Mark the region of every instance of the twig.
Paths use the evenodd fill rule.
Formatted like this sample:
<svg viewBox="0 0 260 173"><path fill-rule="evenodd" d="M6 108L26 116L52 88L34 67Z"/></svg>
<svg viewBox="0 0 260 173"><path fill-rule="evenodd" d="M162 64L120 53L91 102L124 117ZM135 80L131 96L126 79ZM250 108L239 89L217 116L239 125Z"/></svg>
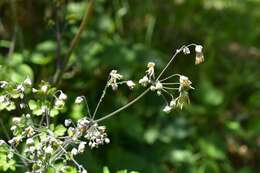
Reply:
<svg viewBox="0 0 260 173"><path fill-rule="evenodd" d="M60 10L60 6L58 5L56 8L56 17L55 15L56 19L56 47L57 45L56 54L56 59L57 67L55 68L59 69L62 68L61 53L61 37L60 22L60 13L59 15Z"/></svg>
<svg viewBox="0 0 260 173"><path fill-rule="evenodd" d="M57 69L54 75L53 82L56 85L58 85L64 72L65 72L66 68L67 65L73 51L78 43L83 32L86 26L87 25L92 14L93 4L94 4L94 0L89 0L85 14L79 28L79 30L73 39L71 43L67 53L64 59L64 60L63 64L61 68L57 68Z"/></svg>

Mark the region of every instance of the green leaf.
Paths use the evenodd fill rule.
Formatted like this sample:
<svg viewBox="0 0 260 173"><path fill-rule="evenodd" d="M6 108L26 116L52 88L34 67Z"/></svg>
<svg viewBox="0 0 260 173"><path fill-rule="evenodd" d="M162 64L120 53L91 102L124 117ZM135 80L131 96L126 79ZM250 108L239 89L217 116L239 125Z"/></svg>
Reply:
<svg viewBox="0 0 260 173"><path fill-rule="evenodd" d="M38 106L35 100L29 100L29 104L28 102L30 110L35 110Z"/></svg>
<svg viewBox="0 0 260 173"><path fill-rule="evenodd" d="M58 127L57 125L54 131L54 134L57 136L63 136L65 133L67 129L62 125L58 125Z"/></svg>
<svg viewBox="0 0 260 173"><path fill-rule="evenodd" d="M107 168L109 167L103 167L103 173L110 173L109 169Z"/></svg>

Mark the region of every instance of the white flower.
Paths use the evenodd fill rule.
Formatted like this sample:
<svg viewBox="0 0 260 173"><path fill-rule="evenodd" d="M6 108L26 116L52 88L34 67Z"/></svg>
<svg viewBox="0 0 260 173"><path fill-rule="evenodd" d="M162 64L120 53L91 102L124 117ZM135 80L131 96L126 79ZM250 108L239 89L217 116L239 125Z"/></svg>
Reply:
<svg viewBox="0 0 260 173"><path fill-rule="evenodd" d="M61 91L61 92L58 98L61 100L66 100L67 99L67 95L65 94Z"/></svg>
<svg viewBox="0 0 260 173"><path fill-rule="evenodd" d="M0 88L5 88L8 84L8 82L4 81L0 81Z"/></svg>
<svg viewBox="0 0 260 173"><path fill-rule="evenodd" d="M29 138L26 140L26 144L29 145L33 144L34 142L35 141L31 138Z"/></svg>
<svg viewBox="0 0 260 173"><path fill-rule="evenodd" d="M162 83L161 83L158 81L155 86L156 90L160 90L164 88L163 87Z"/></svg>
<svg viewBox="0 0 260 173"><path fill-rule="evenodd" d="M117 70L112 70L110 73L111 80L112 79L116 79L120 80L123 76L121 74L117 73Z"/></svg>
<svg viewBox="0 0 260 173"><path fill-rule="evenodd" d="M14 125L12 126L11 126L10 130L13 131L15 131L17 128L18 127Z"/></svg>
<svg viewBox="0 0 260 173"><path fill-rule="evenodd" d="M34 88L32 88L32 92L34 93L38 92L38 90Z"/></svg>
<svg viewBox="0 0 260 173"><path fill-rule="evenodd" d="M139 84L140 84L145 87L146 87L149 82L149 80L147 76L144 76L143 78L139 80Z"/></svg>
<svg viewBox="0 0 260 173"><path fill-rule="evenodd" d="M23 83L26 85L31 86L32 84L32 82L30 78L26 78Z"/></svg>
<svg viewBox="0 0 260 173"><path fill-rule="evenodd" d="M78 150L75 148L74 147L71 151L72 156L73 155L77 155L78 154Z"/></svg>
<svg viewBox="0 0 260 173"><path fill-rule="evenodd" d="M30 118L32 116L30 114L26 114L26 118Z"/></svg>
<svg viewBox="0 0 260 173"><path fill-rule="evenodd" d="M82 96L78 96L75 100L75 103L78 104L82 103L84 99L83 98Z"/></svg>
<svg viewBox="0 0 260 173"><path fill-rule="evenodd" d="M83 151L84 153L86 142L80 142L79 146L78 147L78 152L82 153Z"/></svg>
<svg viewBox="0 0 260 173"><path fill-rule="evenodd" d="M202 51L203 47L200 45L196 45L195 47L195 51L198 53L202 53Z"/></svg>
<svg viewBox="0 0 260 173"><path fill-rule="evenodd" d="M67 126L68 128L68 125L69 127L72 122L70 119L66 119L64 123L66 127Z"/></svg>
<svg viewBox="0 0 260 173"><path fill-rule="evenodd" d="M111 86L113 90L117 90L118 87L117 80L120 80L123 76L117 73L117 70L112 70L110 73L110 78L108 82L108 86Z"/></svg>
<svg viewBox="0 0 260 173"><path fill-rule="evenodd" d="M13 123L16 124L20 123L21 119L20 117L14 117L12 120Z"/></svg>
<svg viewBox="0 0 260 173"><path fill-rule="evenodd" d="M128 80L126 83L129 88L132 89L134 88L135 84L132 80Z"/></svg>
<svg viewBox="0 0 260 173"><path fill-rule="evenodd" d="M26 104L25 103L21 103L19 104L21 109L25 108L26 106Z"/></svg>
<svg viewBox="0 0 260 173"><path fill-rule="evenodd" d="M21 84L19 84L16 89L16 90L20 92L24 92L25 89L23 85Z"/></svg>
<svg viewBox="0 0 260 173"><path fill-rule="evenodd" d="M167 105L166 105L163 110L165 113L170 113L170 112L172 109L172 107L171 107Z"/></svg>
<svg viewBox="0 0 260 173"><path fill-rule="evenodd" d="M64 102L63 100L57 99L55 101L55 106L59 108L63 107L65 103Z"/></svg>
<svg viewBox="0 0 260 173"><path fill-rule="evenodd" d="M110 139L109 138L105 138L105 143L108 143L106 144L110 143Z"/></svg>
<svg viewBox="0 0 260 173"><path fill-rule="evenodd" d="M49 145L45 150L45 151L47 154L51 154L53 152L53 148Z"/></svg>
<svg viewBox="0 0 260 173"><path fill-rule="evenodd" d="M196 55L195 59L195 63L196 65L200 64L204 62L204 56L202 51L203 47L200 45L196 45L195 48Z"/></svg>
<svg viewBox="0 0 260 173"><path fill-rule="evenodd" d="M190 52L189 48L185 46L183 49L183 53L186 54L190 54Z"/></svg>
<svg viewBox="0 0 260 173"><path fill-rule="evenodd" d="M0 101L1 103L5 102L6 98L6 96L0 96Z"/></svg>
<svg viewBox="0 0 260 173"><path fill-rule="evenodd" d="M176 105L176 100L174 98L172 101L171 99L170 106L171 107L177 106Z"/></svg>
<svg viewBox="0 0 260 173"><path fill-rule="evenodd" d="M148 70L146 71L149 78L150 80L153 76L154 78L154 73L155 69L154 71L155 63L153 62L149 62L147 65Z"/></svg>
<svg viewBox="0 0 260 173"><path fill-rule="evenodd" d="M5 144L7 143L3 140L0 140L0 146Z"/></svg>
<svg viewBox="0 0 260 173"><path fill-rule="evenodd" d="M41 88L41 89L45 94L48 90L48 86L47 85L43 85Z"/></svg>
<svg viewBox="0 0 260 173"><path fill-rule="evenodd" d="M88 172L84 169L80 172L82 173L86 173Z"/></svg>

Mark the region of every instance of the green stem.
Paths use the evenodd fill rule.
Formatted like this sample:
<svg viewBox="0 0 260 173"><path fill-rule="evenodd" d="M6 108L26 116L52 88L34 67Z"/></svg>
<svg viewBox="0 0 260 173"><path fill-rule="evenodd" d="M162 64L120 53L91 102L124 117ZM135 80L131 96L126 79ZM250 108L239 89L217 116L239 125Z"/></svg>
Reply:
<svg viewBox="0 0 260 173"><path fill-rule="evenodd" d="M94 120L96 114L100 105L102 102L107 90L109 85L107 83L103 91L98 103L93 114L92 120L93 119Z"/></svg>
<svg viewBox="0 0 260 173"><path fill-rule="evenodd" d="M147 94L150 89L151 88L148 88L137 97L133 100L127 104L118 109L107 115L102 117L102 118L95 120L96 123L97 121L97 123L102 121L113 116L114 115L122 111L130 106L136 102L140 99L146 94Z"/></svg>

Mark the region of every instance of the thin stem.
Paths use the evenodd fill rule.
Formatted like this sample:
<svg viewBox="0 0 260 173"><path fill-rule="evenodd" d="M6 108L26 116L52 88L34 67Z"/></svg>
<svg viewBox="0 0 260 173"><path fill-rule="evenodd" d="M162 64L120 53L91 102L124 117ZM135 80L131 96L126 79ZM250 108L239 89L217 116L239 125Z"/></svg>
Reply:
<svg viewBox="0 0 260 173"><path fill-rule="evenodd" d="M164 89L175 90L179 90L179 88L175 88L167 87L163 87Z"/></svg>
<svg viewBox="0 0 260 173"><path fill-rule="evenodd" d="M156 80L159 80L160 78L169 66L175 58L181 51L182 53L182 51L185 47L196 46L196 44L192 43L186 46L185 45L183 46L179 49L177 49L173 56L172 56L170 60L161 72L158 76Z"/></svg>
<svg viewBox="0 0 260 173"><path fill-rule="evenodd" d="M55 15L56 19L56 47L57 45L56 54L56 59L57 69L58 69L62 68L61 53L61 37L60 22L60 7L61 6L57 5L56 10L56 17Z"/></svg>
<svg viewBox="0 0 260 173"><path fill-rule="evenodd" d="M88 114L91 119L91 114L90 109L88 103L88 102L85 96L81 96L84 100L86 105ZM74 124L74 126L75 126L75 125Z"/></svg>
<svg viewBox="0 0 260 173"><path fill-rule="evenodd" d="M173 100L174 96L166 90L164 89L161 90L163 91L169 95Z"/></svg>
<svg viewBox="0 0 260 173"><path fill-rule="evenodd" d="M110 113L107 115L102 117L102 118L95 120L96 123L100 122L106 119L111 117L116 114L122 111L130 106L136 102L140 99L146 94L147 94L150 89L151 88L148 88L137 97L133 100L127 104L116 110L111 113Z"/></svg>
<svg viewBox="0 0 260 173"><path fill-rule="evenodd" d="M93 114L92 120L94 120L94 119L99 107L100 107L100 105L102 102L107 90L109 85L107 84L106 84L104 89L103 90L102 94L97 105Z"/></svg>
<svg viewBox="0 0 260 173"><path fill-rule="evenodd" d="M180 74L173 74L159 81L161 82L165 81L171 78L176 76L180 76Z"/></svg>
<svg viewBox="0 0 260 173"><path fill-rule="evenodd" d="M92 14L93 4L94 4L94 0L89 0L85 14L79 28L79 30L73 39L71 43L67 53L64 59L63 65L62 68L57 68L57 69L54 75L53 82L55 84L59 84L61 78L66 69L66 67L73 51L78 43L83 32L86 26L87 25Z"/></svg>
<svg viewBox="0 0 260 173"><path fill-rule="evenodd" d="M179 85L181 83L162 83L160 84L167 85Z"/></svg>

